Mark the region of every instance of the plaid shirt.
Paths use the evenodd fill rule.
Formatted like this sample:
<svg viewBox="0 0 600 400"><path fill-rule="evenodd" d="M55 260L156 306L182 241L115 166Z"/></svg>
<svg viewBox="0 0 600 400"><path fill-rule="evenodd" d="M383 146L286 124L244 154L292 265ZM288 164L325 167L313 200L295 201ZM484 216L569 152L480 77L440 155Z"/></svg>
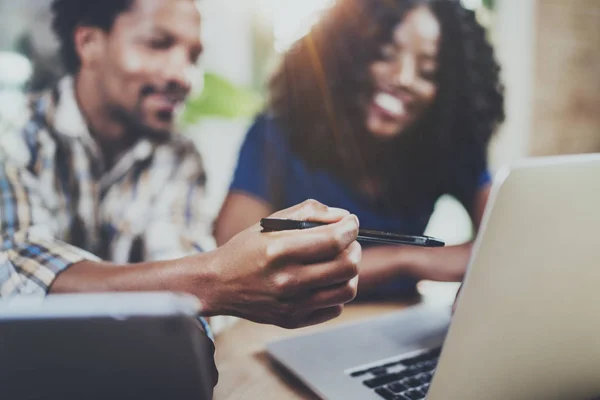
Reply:
<svg viewBox="0 0 600 400"><path fill-rule="evenodd" d="M55 90L45 93L34 100L22 121L13 129L0 129L0 298L21 294L32 295L45 295L58 274L70 266L83 260L105 260L120 264L178 258L200 251L202 247L212 245L209 220L200 212L205 183L205 176L199 154L192 143L177 135L165 143L157 144L142 138L113 165L105 165L100 149L91 136L75 99L72 79L68 77L62 80Z"/></svg>

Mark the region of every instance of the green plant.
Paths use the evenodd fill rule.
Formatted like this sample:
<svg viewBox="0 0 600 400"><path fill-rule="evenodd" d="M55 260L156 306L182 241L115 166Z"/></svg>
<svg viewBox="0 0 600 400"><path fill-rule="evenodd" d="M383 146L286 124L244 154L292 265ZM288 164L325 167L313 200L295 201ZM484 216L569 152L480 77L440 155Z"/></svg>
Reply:
<svg viewBox="0 0 600 400"><path fill-rule="evenodd" d="M495 0L483 0L483 5L490 10L493 10L494 8L494 6Z"/></svg>
<svg viewBox="0 0 600 400"><path fill-rule="evenodd" d="M189 99L182 117L182 121L184 125L196 124L202 117L236 118L253 117L261 108L263 104L261 96L252 90L235 85L226 79L214 73L206 73L204 76L204 87L200 94Z"/></svg>

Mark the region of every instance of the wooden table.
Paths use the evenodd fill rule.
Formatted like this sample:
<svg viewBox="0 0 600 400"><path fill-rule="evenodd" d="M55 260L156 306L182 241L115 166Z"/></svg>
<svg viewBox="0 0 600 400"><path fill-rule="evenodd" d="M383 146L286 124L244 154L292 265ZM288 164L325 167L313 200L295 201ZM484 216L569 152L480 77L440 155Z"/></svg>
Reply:
<svg viewBox="0 0 600 400"><path fill-rule="evenodd" d="M239 321L218 336L216 340L216 361L219 372L219 383L215 389L214 400L253 399L270 400L293 399L316 399L315 395L282 369L275 366L265 353L265 344L273 340L303 334L345 323L359 320L404 308L409 303L378 303L376 304L353 304L346 307L344 313L336 319L320 325L296 330L287 330L273 326L258 324L243 320Z"/></svg>

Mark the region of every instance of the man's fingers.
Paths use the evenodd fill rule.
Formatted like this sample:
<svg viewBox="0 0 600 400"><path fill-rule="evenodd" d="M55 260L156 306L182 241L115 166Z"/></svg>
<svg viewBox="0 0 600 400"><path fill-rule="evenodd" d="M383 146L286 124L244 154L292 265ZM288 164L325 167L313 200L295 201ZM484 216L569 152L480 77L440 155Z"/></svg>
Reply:
<svg viewBox="0 0 600 400"><path fill-rule="evenodd" d="M329 262L304 265L296 265L288 266L277 275L276 279L277 283L282 283L287 285L287 287L280 287L282 293L287 294L291 297L313 292L317 289L329 287L346 282L354 278L358 275L358 265L361 259L361 247L358 242L354 242L335 259Z"/></svg>
<svg viewBox="0 0 600 400"><path fill-rule="evenodd" d="M362 250L361 246L358 242L354 241L335 259L325 263L308 265L304 266L303 271L304 276L302 276L303 281L313 289L327 287L346 282L354 278L358 275L358 266L362 257Z"/></svg>
<svg viewBox="0 0 600 400"><path fill-rule="evenodd" d="M358 275L352 279L343 283L313 291L312 293L304 293L294 297L290 297L280 303L283 320L279 325L288 328L295 328L310 325L333 318L340 314L331 315L327 310L333 311L334 309L340 312L343 305L351 301L356 297L358 284Z"/></svg>
<svg viewBox="0 0 600 400"><path fill-rule="evenodd" d="M270 217L274 218L289 219L304 221L311 221L329 223L334 223L351 214L347 211L342 209L329 207L315 200L307 200L307 201L282 211L277 212Z"/></svg>
<svg viewBox="0 0 600 400"><path fill-rule="evenodd" d="M350 280L350 281L317 291L308 298L301 306L311 309L318 309L330 307L332 306L345 304L351 301L357 296L358 276Z"/></svg>
<svg viewBox="0 0 600 400"><path fill-rule="evenodd" d="M259 270L268 293L277 303L268 313L266 319L282 327L293 328L320 323L336 317L343 311L343 305L355 298L357 290L357 266L361 256L360 244L356 243L359 224L357 217L342 209L330 208L312 199L296 206L276 213L271 217L304 221L324 222L324 226L301 230L260 233L260 246L255 246ZM261 228L258 224L251 228L250 236Z"/></svg>
<svg viewBox="0 0 600 400"><path fill-rule="evenodd" d="M338 317L342 314L343 310L343 306L341 305L331 307L317 310L311 313L298 327L299 328L319 324Z"/></svg>
<svg viewBox="0 0 600 400"><path fill-rule="evenodd" d="M287 231L264 233L270 236L270 242L267 246L267 258L272 261L279 260L292 260L302 263L308 263L331 259L336 257L355 241L358 234L358 219L353 215L348 215L338 222L324 226L302 230Z"/></svg>

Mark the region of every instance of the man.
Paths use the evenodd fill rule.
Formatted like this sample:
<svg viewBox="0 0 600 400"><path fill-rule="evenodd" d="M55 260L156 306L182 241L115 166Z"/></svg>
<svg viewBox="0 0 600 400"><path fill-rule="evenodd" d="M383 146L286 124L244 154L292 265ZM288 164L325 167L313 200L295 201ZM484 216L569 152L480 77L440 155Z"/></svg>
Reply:
<svg viewBox="0 0 600 400"><path fill-rule="evenodd" d="M188 94L202 48L200 37L200 16L195 0L54 0L54 29L60 41L62 58L70 74L56 88L34 100L25 122L12 132L0 133L0 297L70 292L162 290L194 293L202 302L202 315L231 315L290 328L319 323L339 315L345 303L355 298L360 247L355 241L359 223L354 215L310 201L274 215L280 218L315 220L332 223L323 227L301 231L261 233L259 225L246 230L216 251L202 253L202 240L209 230L201 216L201 200L205 178L199 156L191 143L172 133L175 116Z"/></svg>

